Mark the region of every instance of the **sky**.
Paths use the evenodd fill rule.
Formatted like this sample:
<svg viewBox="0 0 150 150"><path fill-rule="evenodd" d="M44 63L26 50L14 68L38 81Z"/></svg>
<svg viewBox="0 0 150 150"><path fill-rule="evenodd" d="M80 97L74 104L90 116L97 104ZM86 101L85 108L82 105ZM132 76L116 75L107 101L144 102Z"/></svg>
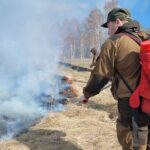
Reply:
<svg viewBox="0 0 150 150"><path fill-rule="evenodd" d="M61 20L66 17L67 18L76 18L80 20L84 20L85 17L87 17L91 10L96 7L102 10L102 9L104 5L104 1L111 1L109 0L58 0L52 1L54 0L49 0L50 4L49 6L52 12L53 13L57 13L57 19L60 20ZM148 0L142 0L144 1L138 0L118 0L119 6L120 7L126 8L130 10L133 18L134 19L138 20L141 24L143 26L146 28L150 27L150 11L149 13L150 7L150 1ZM55 15L54 17L54 21L56 19Z"/></svg>
<svg viewBox="0 0 150 150"><path fill-rule="evenodd" d="M119 0L119 5L122 7L128 8L131 12L132 13L132 17L140 22L142 26L143 25L146 28L150 28L150 1L148 0L141 0L143 1L139 0Z"/></svg>

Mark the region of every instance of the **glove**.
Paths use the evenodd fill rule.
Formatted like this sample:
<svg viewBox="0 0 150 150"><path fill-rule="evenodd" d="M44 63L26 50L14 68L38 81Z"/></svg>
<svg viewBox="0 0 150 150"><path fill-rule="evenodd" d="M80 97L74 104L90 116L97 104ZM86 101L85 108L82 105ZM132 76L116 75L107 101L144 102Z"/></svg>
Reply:
<svg viewBox="0 0 150 150"><path fill-rule="evenodd" d="M79 101L80 99L80 103L85 104L88 102L88 98L85 97L85 96L81 96L83 97L80 97Z"/></svg>

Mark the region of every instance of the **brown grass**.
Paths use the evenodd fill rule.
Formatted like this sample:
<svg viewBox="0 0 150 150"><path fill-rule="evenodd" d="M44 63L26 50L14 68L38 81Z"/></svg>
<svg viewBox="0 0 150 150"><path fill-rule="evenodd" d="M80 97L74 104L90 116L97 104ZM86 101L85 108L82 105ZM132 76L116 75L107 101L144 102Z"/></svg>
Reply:
<svg viewBox="0 0 150 150"><path fill-rule="evenodd" d="M84 105L78 105L78 98L74 98L70 99L70 101L67 105L66 109L61 112L54 113L50 113L39 121L36 125L29 129L29 131L12 140L0 142L0 150L82 150L121 150L120 146L118 143L116 136L115 122L117 114L116 109L116 101L112 97L108 88L98 95L91 98L88 104ZM62 75L66 75L73 80L72 86L78 91L79 96L81 96L83 87L86 83L90 73L86 72L78 72L74 70L68 68L62 67L58 73ZM80 64L80 66L87 66L91 63L88 61L79 63L79 61L73 64Z"/></svg>

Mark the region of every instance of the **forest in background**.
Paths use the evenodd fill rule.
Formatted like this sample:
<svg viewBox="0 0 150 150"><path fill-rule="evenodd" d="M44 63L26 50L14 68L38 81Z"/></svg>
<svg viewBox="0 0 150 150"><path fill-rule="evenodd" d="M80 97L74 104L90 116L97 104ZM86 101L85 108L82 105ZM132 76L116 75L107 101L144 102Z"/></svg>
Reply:
<svg viewBox="0 0 150 150"><path fill-rule="evenodd" d="M102 44L108 36L107 33L107 29L102 28L101 25L102 24L103 24L107 17L108 12L112 9L118 6L118 4L117 0L113 0L109 1L106 1L104 5L103 11L102 11L98 8L94 8L89 14L86 19L82 22L80 22L75 18L71 20L64 20L60 28L61 36L61 48L62 52L61 55L61 59L72 59L76 58L80 59L91 58L90 50L93 48L95 48L99 51ZM150 29L144 29L148 32L150 31Z"/></svg>

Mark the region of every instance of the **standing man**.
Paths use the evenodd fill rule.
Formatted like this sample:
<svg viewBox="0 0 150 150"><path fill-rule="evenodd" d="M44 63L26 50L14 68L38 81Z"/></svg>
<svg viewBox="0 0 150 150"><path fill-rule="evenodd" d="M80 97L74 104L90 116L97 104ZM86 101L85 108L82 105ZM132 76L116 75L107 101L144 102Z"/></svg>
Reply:
<svg viewBox="0 0 150 150"><path fill-rule="evenodd" d="M98 53L96 48L93 48L89 51L92 53L93 57L92 62L90 66L90 68L94 67L96 64L96 62L98 58Z"/></svg>
<svg viewBox="0 0 150 150"><path fill-rule="evenodd" d="M112 86L111 90L112 94L117 101L118 109L119 115L118 113L117 126L117 134L118 140L121 145L123 150L133 150L132 123L131 118L132 114L131 113L131 109L129 105L129 100L131 93L127 87L118 74L118 71L131 87L134 91L138 84L140 76L140 67L139 58L140 46L130 37L123 33L130 34L135 37L142 41L147 40L148 38L148 34L144 32L140 31L140 27L138 22L132 20L130 12L126 9L118 8L113 8L108 14L107 18L107 22L102 25L102 27L108 28L108 33L110 36L104 43L101 48L101 51L98 59L87 84L83 89L84 98L80 101L84 103L87 102L89 98L99 93L101 90L108 82L111 78ZM147 145L148 141L148 130L143 132L141 129L141 133L138 133L142 140L139 141L139 150L143 150L150 149Z"/></svg>

